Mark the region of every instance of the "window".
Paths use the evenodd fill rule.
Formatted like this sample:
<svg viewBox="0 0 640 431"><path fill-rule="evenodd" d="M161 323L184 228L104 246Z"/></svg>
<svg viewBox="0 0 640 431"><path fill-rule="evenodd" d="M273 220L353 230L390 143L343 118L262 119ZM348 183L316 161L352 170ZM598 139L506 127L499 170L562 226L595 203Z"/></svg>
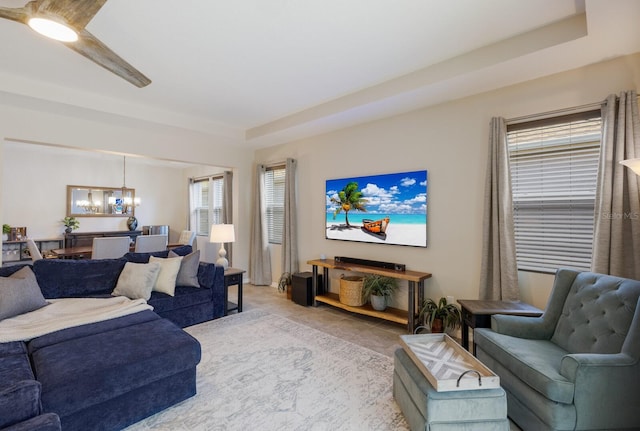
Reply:
<svg viewBox="0 0 640 431"><path fill-rule="evenodd" d="M568 267L583 270L590 270L592 252L595 197L601 134L600 110L522 124L508 125L507 140L511 169L516 254L519 270L554 273L558 267Z"/></svg>
<svg viewBox="0 0 640 431"><path fill-rule="evenodd" d="M196 231L196 235L209 236L210 225L222 223L223 189L223 177L214 177L197 180L191 184L191 189L191 212L192 228Z"/></svg>
<svg viewBox="0 0 640 431"><path fill-rule="evenodd" d="M278 244L282 244L282 235L284 223L284 203L285 173L286 171L284 165L272 168L268 168L265 173L265 191L266 211L268 235L268 239L269 243Z"/></svg>

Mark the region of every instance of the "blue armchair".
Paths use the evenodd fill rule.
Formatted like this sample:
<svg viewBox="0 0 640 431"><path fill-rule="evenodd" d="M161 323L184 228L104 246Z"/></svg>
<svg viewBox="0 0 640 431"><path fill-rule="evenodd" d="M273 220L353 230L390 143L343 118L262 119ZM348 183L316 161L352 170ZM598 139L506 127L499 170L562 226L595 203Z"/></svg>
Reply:
<svg viewBox="0 0 640 431"><path fill-rule="evenodd" d="M537 318L516 316L496 315L492 317L492 328L476 328L474 334L477 357L500 377L502 386L507 393L509 417L524 430L550 429L555 430L640 429L640 312L637 305L640 294L640 281L593 273L562 269L557 272L547 307L543 315Z"/></svg>

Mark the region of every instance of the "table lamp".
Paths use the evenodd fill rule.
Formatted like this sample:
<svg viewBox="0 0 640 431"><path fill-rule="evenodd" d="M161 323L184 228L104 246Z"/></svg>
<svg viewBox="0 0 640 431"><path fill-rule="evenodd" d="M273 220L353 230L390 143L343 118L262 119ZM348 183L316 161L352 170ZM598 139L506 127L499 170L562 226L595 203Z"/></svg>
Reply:
<svg viewBox="0 0 640 431"><path fill-rule="evenodd" d="M221 266L225 269L227 269L229 264L226 258L226 251L224 247L225 243L235 242L235 235L234 228L233 224L212 224L210 231L210 243L220 243L219 256L218 261L217 259L216 264Z"/></svg>

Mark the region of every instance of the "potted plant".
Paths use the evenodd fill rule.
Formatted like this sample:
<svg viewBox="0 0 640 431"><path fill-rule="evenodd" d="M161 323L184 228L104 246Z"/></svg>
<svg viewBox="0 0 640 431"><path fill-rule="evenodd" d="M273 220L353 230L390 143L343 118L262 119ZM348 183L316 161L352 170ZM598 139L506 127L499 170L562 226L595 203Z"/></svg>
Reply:
<svg viewBox="0 0 640 431"><path fill-rule="evenodd" d="M286 292L287 296L287 299L291 299L291 295L292 275L288 272L284 272L280 277L277 287L279 292Z"/></svg>
<svg viewBox="0 0 640 431"><path fill-rule="evenodd" d="M65 227L65 232L67 233L71 233L73 229L74 230L79 228L80 224L78 220L74 217L70 217L68 216L63 219L62 218L62 222Z"/></svg>
<svg viewBox="0 0 640 431"><path fill-rule="evenodd" d="M9 235L11 232L11 226L7 224L3 224L2 229L3 237L2 235L3 241L7 241L9 239Z"/></svg>
<svg viewBox="0 0 640 431"><path fill-rule="evenodd" d="M387 305L387 300L393 293L397 289L398 285L397 279L390 277L374 274L368 274L364 276L362 290L363 301L370 299L372 307L376 310L381 311L385 310Z"/></svg>
<svg viewBox="0 0 640 431"><path fill-rule="evenodd" d="M430 329L432 333L441 333L449 329L455 329L459 327L462 319L460 311L456 305L447 303L446 297L441 297L437 304L433 299L426 299L423 303L420 310L419 318L423 323L425 327Z"/></svg>

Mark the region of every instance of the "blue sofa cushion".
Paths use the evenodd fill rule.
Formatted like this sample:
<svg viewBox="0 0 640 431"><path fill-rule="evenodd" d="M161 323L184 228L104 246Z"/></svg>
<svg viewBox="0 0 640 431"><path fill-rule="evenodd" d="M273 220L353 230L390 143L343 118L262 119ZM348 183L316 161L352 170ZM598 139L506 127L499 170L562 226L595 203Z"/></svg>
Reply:
<svg viewBox="0 0 640 431"><path fill-rule="evenodd" d="M41 410L40 398L41 386L36 380L32 371L25 343L21 342L11 342L7 343L0 343L0 429L16 424L40 414Z"/></svg>
<svg viewBox="0 0 640 431"><path fill-rule="evenodd" d="M44 412L55 412L63 418L84 409L122 396L126 398L128 393L164 378L193 368L200 360L200 345L195 339L167 319L158 319L78 339L73 339L38 349L31 355L36 377L42 384L42 403Z"/></svg>
<svg viewBox="0 0 640 431"><path fill-rule="evenodd" d="M80 297L84 297L99 294L110 294L115 287L119 276L127 261L121 258L119 259L79 260L49 259L42 259L34 262L33 267L39 285L45 298Z"/></svg>
<svg viewBox="0 0 640 431"><path fill-rule="evenodd" d="M18 264L16 265L12 265L4 267L0 267L0 277L6 277L10 276L21 269L26 266L32 266L29 264Z"/></svg>
<svg viewBox="0 0 640 431"><path fill-rule="evenodd" d="M0 388L0 428L7 427L29 419L38 415L41 413L41 384L35 380L23 380L6 387Z"/></svg>
<svg viewBox="0 0 640 431"><path fill-rule="evenodd" d="M54 413L46 413L29 419L2 430L5 431L59 431L62 429L60 419L58 415Z"/></svg>
<svg viewBox="0 0 640 431"><path fill-rule="evenodd" d="M186 256L192 252L192 247L188 245L177 247L170 250L166 250L154 252L130 252L125 254L123 258L130 262L137 263L148 263L151 256L162 258L167 258L170 251L180 256Z"/></svg>
<svg viewBox="0 0 640 431"><path fill-rule="evenodd" d="M13 384L25 380L30 380L34 379L29 360L29 359L25 350L21 353L13 354L0 357L0 390Z"/></svg>
<svg viewBox="0 0 640 431"><path fill-rule="evenodd" d="M26 347L24 342L20 341L12 341L14 342L0 343L0 358L6 356L23 354L27 352Z"/></svg>
<svg viewBox="0 0 640 431"><path fill-rule="evenodd" d="M183 245L171 249L170 251L171 251L179 256L185 256L193 252L193 250L192 246L188 245Z"/></svg>
<svg viewBox="0 0 640 431"><path fill-rule="evenodd" d="M535 340L513 337L494 332L487 328L475 328L474 333L474 342L501 364L529 386L548 399L560 403L569 404L573 403L575 384L560 374L560 366L562 359L568 352L548 340Z"/></svg>
<svg viewBox="0 0 640 431"><path fill-rule="evenodd" d="M165 293L154 291L151 294L151 298L146 302L154 307L154 311L160 313L171 310L174 310L191 306L203 303L211 302L212 293L210 289L197 288L186 286L176 286L174 295L173 297Z"/></svg>
<svg viewBox="0 0 640 431"><path fill-rule="evenodd" d="M79 339L101 333L106 333L113 330L132 326L137 324L160 319L160 316L150 310L146 310L140 312L108 320L65 329L61 330L38 337L30 341L27 346L28 353L31 355L36 351L47 346L58 344L70 340Z"/></svg>

